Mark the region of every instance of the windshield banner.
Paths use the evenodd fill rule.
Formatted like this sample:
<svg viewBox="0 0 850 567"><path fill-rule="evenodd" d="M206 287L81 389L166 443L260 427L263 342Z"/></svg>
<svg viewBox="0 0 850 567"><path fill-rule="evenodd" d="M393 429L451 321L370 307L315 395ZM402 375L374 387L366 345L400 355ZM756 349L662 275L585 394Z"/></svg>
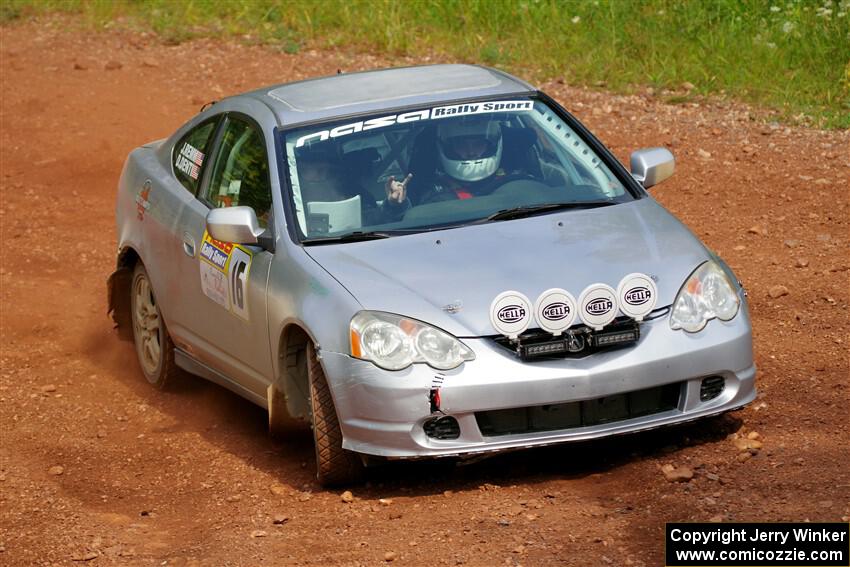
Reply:
<svg viewBox="0 0 850 567"><path fill-rule="evenodd" d="M517 100L515 101L494 101L469 103L437 107L369 119L346 124L327 130L321 130L298 138L295 145L296 148L309 144L356 133L403 123L479 114L484 114L500 112L525 112L533 109L533 100Z"/></svg>

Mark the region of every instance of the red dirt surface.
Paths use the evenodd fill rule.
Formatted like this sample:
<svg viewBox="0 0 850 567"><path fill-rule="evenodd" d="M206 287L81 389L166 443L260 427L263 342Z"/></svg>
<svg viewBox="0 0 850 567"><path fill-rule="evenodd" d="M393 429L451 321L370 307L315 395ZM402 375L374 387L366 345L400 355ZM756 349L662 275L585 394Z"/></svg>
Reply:
<svg viewBox="0 0 850 567"><path fill-rule="evenodd" d="M220 41L197 41L170 47L152 36L113 31L94 34L76 30L77 20L57 18L0 27L2 243L2 353L0 357L0 564L9 565L397 565L662 565L665 521L846 521L850 510L850 456L848 452L848 200L850 196L850 133L818 131L769 123L767 115L727 103L709 102L667 105L651 94L619 96L553 84L542 85L611 146L622 161L637 147L665 145L677 155L677 175L651 192L729 262L748 289L755 331L760 397L742 412L688 426L607 441L514 453L459 467L444 462L400 463L376 471L368 484L352 488L353 502L315 484L312 443L308 430L280 443L267 438L265 413L229 392L196 378L174 392L156 392L143 381L131 344L119 340L106 315L105 281L115 260L114 193L124 158L134 146L169 135L209 100L273 83L347 70L413 63L353 53L310 51L294 55ZM764 444L751 458L743 457L732 441L750 433ZM690 482L669 483L661 469L668 464L692 470Z"/></svg>

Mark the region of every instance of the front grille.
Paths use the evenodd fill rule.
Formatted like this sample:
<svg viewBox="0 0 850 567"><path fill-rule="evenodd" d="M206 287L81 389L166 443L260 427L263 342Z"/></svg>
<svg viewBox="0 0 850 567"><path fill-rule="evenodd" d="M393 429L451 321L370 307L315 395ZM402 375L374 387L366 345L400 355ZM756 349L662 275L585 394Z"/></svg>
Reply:
<svg viewBox="0 0 850 567"><path fill-rule="evenodd" d="M549 431L585 427L620 421L677 409L684 382L680 382L661 386L589 400L536 406L476 412L475 418L483 436L494 436Z"/></svg>

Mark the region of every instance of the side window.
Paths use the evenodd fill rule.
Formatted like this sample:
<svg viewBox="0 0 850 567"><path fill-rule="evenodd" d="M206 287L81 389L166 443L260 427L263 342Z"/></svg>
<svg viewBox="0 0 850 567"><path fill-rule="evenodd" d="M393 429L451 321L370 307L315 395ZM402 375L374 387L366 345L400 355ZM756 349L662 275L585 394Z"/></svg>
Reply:
<svg viewBox="0 0 850 567"><path fill-rule="evenodd" d="M214 119L196 127L190 131L179 141L175 144L172 155L175 175L182 185L193 194L196 193L207 151L218 119Z"/></svg>
<svg viewBox="0 0 850 567"><path fill-rule="evenodd" d="M227 122L222 134L205 200L215 207L250 206L255 210L260 226L266 227L271 206L271 191L269 178L267 154L263 137L254 126L240 119L230 117Z"/></svg>

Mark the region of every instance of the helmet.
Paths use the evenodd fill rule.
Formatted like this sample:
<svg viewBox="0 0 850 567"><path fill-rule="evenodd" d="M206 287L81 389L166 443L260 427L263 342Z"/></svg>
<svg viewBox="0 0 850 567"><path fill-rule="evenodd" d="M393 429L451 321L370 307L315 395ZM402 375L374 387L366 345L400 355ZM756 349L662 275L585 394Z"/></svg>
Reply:
<svg viewBox="0 0 850 567"><path fill-rule="evenodd" d="M501 127L497 121L473 117L464 117L447 121L439 125L437 135L438 152L441 165L446 174L460 181L473 182L482 180L494 174L499 167L502 151L502 142Z"/></svg>

